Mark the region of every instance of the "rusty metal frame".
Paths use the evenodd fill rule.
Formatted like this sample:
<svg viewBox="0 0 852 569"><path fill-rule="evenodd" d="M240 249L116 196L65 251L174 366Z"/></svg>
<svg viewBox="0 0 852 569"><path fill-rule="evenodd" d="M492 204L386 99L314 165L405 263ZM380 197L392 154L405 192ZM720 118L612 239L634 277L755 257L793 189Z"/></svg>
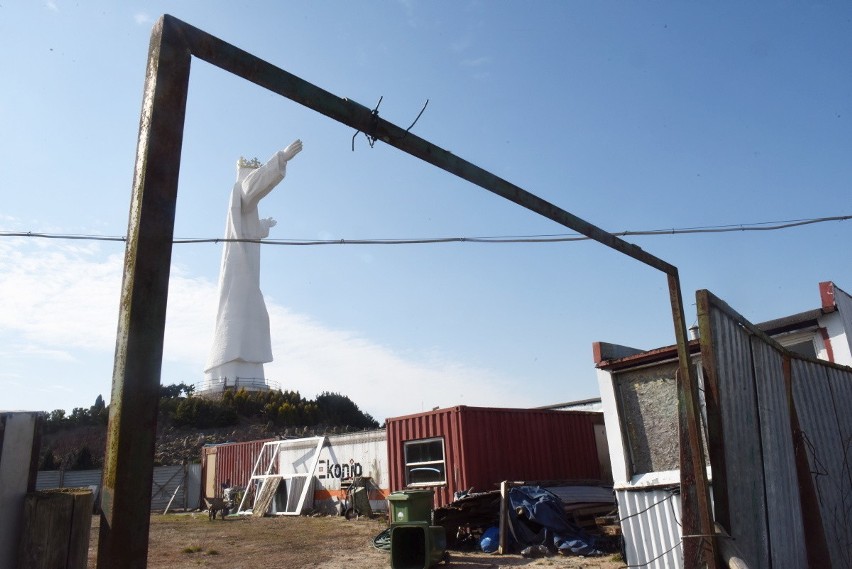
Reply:
<svg viewBox="0 0 852 569"><path fill-rule="evenodd" d="M168 286L181 152L191 58L194 56L399 149L631 257L666 274L679 358L680 453L683 509L684 556L687 566L715 566L712 519L698 414L696 378L689 362L685 318L677 268L653 255L499 177L383 119L356 102L336 96L265 61L169 15L162 16L153 28L148 59L132 192L116 348L105 463L97 568L132 568L146 567L149 529L150 496Z"/></svg>

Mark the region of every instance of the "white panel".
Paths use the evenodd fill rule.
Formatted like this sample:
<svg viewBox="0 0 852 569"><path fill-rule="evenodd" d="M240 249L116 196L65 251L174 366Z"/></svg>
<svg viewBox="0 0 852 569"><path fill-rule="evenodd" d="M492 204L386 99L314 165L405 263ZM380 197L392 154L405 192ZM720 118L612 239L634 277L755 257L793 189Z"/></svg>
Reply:
<svg viewBox="0 0 852 569"><path fill-rule="evenodd" d="M2 515L0 523L0 567L14 567L17 554L17 549L23 511L24 497L28 487L36 414L32 413L4 413L5 427L0 433L2 453L0 457L0 511Z"/></svg>
<svg viewBox="0 0 852 569"><path fill-rule="evenodd" d="M680 520L681 519L680 496L672 489L658 488L640 491L617 490L616 494L624 539L627 565L646 567L650 569L671 569L683 567Z"/></svg>

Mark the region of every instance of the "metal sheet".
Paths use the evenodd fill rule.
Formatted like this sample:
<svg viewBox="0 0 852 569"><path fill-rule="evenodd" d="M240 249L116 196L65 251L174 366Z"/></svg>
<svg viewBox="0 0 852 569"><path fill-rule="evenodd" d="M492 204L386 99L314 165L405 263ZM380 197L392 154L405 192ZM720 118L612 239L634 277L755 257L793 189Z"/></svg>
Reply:
<svg viewBox="0 0 852 569"><path fill-rule="evenodd" d="M500 481L600 480L601 472L596 445L594 426L600 419L597 413L516 409L483 408L461 406L408 416L387 419L389 472L391 491L406 488L403 442L434 437L444 437L447 483L434 487L436 508L453 501L454 492L474 488L477 492L498 489Z"/></svg>
<svg viewBox="0 0 852 569"><path fill-rule="evenodd" d="M205 488L204 498L221 497L223 485L228 483L232 486L246 487L256 460L265 443L271 439L264 439L255 441L221 444L202 447L202 477L207 476L207 467L211 462L215 470L213 477L214 483L213 495L209 495L210 490ZM215 453L215 460L207 460Z"/></svg>
<svg viewBox="0 0 852 569"><path fill-rule="evenodd" d="M385 500L389 492L387 437L386 431L382 429L328 436L325 445L321 450L313 488L313 508L321 512L331 514L336 512L336 503L346 499L342 481L358 476L369 477L373 485L368 494L373 510L387 510L387 505ZM301 441L288 440L278 452L282 470L303 471L308 467L300 462L306 450L315 447L314 439L305 439Z"/></svg>
<svg viewBox="0 0 852 569"><path fill-rule="evenodd" d="M171 500L173 509L177 503L182 508L184 503L185 481L185 471L182 465L162 467L154 469L152 485L151 508L152 511L164 511Z"/></svg>
<svg viewBox="0 0 852 569"><path fill-rule="evenodd" d="M200 509L201 505L201 463L193 463L187 465L187 473L185 499L185 503L184 507L187 511Z"/></svg>
<svg viewBox="0 0 852 569"><path fill-rule="evenodd" d="M162 466L153 468L152 497L151 507L152 511L163 510L177 487L179 488L171 509L180 509L193 510L199 508L201 464L192 464L184 466ZM57 488L92 487L94 491L96 504L102 485L102 470L98 469L77 471L38 471L36 490L43 490Z"/></svg>
<svg viewBox="0 0 852 569"><path fill-rule="evenodd" d="M759 403L759 417L762 447L762 458L765 473L766 515L770 544L768 565L775 569L807 567L807 551L795 464L794 447L790 423L791 419L788 405L782 365L782 354L774 347L767 344L758 338L752 338L752 345L756 384Z"/></svg>
<svg viewBox="0 0 852 569"><path fill-rule="evenodd" d="M37 475L36 490L43 490L55 488L60 488L61 472L57 470L55 471L39 471Z"/></svg>
<svg viewBox="0 0 852 569"><path fill-rule="evenodd" d="M725 462L727 470L727 476L717 477L716 485L725 484L726 488L730 527L725 528L735 540L750 568L767 567L769 542L766 514L766 504L756 388L754 380L750 337L739 324L719 309L712 310L712 334L715 351L717 377L724 437Z"/></svg>
<svg viewBox="0 0 852 569"><path fill-rule="evenodd" d="M827 545L833 567L852 567L852 502L852 439L850 435L849 407L852 402L852 372L837 368L831 368L815 363L796 359L792 363L794 401L807 450L808 458L821 514Z"/></svg>
<svg viewBox="0 0 852 569"><path fill-rule="evenodd" d="M102 470L98 469L96 470L66 471L63 478L62 487L69 488L94 486L101 487Z"/></svg>
<svg viewBox="0 0 852 569"><path fill-rule="evenodd" d="M549 487L545 488L560 498L564 504L589 503L615 503L615 498L612 487L575 485L577 486L567 486Z"/></svg>
<svg viewBox="0 0 852 569"><path fill-rule="evenodd" d="M650 569L680 569L683 565L683 555L681 543L681 509L679 496L674 489L656 488L645 491L635 491L617 490L616 495L624 540L627 565L646 567Z"/></svg>
<svg viewBox="0 0 852 569"><path fill-rule="evenodd" d="M751 548L746 559L751 567L852 566L852 527L847 523L852 507L849 442L852 422L847 410L852 402L852 370L831 363L808 360L788 351L720 300L706 291L699 291L699 306L713 305L699 317L702 328L702 350L707 346L707 366L718 385L723 429L710 434L720 443L715 449L724 449L724 462L714 458L714 467L724 465L716 479L720 488L728 492L719 510L725 518L728 508L733 537L741 549ZM756 474L750 470L759 457L762 468L764 504L758 512L759 499L742 492ZM755 445L744 444L743 438L750 437L754 422L759 426L760 438ZM756 410L744 403L751 385L758 396ZM750 355L740 340L749 337ZM747 370L748 358L753 368L752 382ZM705 328L713 340L704 344ZM707 328L706 313L711 314L712 326ZM765 518L765 527L755 522Z"/></svg>

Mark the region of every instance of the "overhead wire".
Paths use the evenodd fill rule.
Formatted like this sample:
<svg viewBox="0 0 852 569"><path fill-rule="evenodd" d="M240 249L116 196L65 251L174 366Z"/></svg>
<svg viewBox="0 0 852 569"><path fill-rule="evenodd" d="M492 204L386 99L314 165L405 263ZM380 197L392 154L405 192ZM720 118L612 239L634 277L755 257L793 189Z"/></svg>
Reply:
<svg viewBox="0 0 852 569"><path fill-rule="evenodd" d="M173 238L173 244L186 244L240 242L257 243L267 245L311 246L316 245L399 245L461 243L505 244L518 243L557 243L589 240L591 238L575 233L572 234L555 234L504 236L402 238L358 239L253 239L231 238ZM641 230L629 230L611 233L618 237L724 233L733 232L772 231L834 221L848 221L852 215L739 224L663 229ZM24 237L71 240L106 241L126 241L126 236L114 236L53 233L26 231L0 231L0 237Z"/></svg>

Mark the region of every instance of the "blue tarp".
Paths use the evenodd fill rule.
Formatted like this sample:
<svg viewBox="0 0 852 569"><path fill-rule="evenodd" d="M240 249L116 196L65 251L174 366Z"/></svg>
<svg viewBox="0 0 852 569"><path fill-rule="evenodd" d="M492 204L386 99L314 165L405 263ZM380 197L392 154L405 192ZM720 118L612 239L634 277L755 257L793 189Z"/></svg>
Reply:
<svg viewBox="0 0 852 569"><path fill-rule="evenodd" d="M509 514L510 526L514 539L522 548L531 545L543 545L560 550L564 553L570 552L577 555L590 556L604 554L597 547L595 538L586 533L569 519L564 510L564 504L557 496L545 489L537 486L512 487L509 492Z"/></svg>

